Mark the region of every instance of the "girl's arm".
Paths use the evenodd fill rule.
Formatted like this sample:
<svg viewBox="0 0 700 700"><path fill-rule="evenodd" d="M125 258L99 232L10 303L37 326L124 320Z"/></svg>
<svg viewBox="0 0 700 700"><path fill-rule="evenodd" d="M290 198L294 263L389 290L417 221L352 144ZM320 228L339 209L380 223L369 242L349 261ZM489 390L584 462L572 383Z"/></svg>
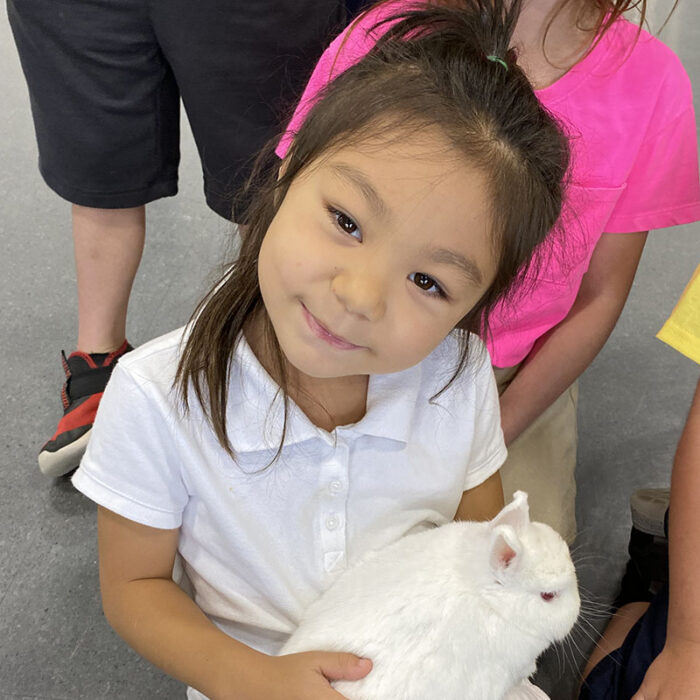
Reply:
<svg viewBox="0 0 700 700"><path fill-rule="evenodd" d="M497 515L504 506L504 498L500 472L497 471L483 482L477 486L464 492L453 520L474 521L488 521Z"/></svg>
<svg viewBox="0 0 700 700"><path fill-rule="evenodd" d="M633 281L646 239L647 231L638 233L614 234L604 233L595 248L575 302L567 317L538 340L514 379L501 396L502 425L506 444L510 444L579 377L600 351L613 329L623 308Z"/></svg>
<svg viewBox="0 0 700 700"><path fill-rule="evenodd" d="M699 382L686 424L677 450L672 473L671 504L669 519L669 550L670 560L668 625L666 642L663 650L650 667L640 688L633 700L685 699L695 697L700 687L700 589L697 584L700 577L700 558L697 554L700 543L700 509L697 504L700 493L700 386Z"/></svg>
<svg viewBox="0 0 700 700"><path fill-rule="evenodd" d="M100 565L100 581L104 612L111 625L136 651L171 675L196 688L212 699L259 700L307 700L311 697L321 700L339 700L343 697L331 688L328 679L356 680L365 676L372 665L349 654L323 653L296 654L283 657L271 657L256 651L222 633L171 579L180 530L161 530L138 524L99 506L98 513L98 538Z"/></svg>

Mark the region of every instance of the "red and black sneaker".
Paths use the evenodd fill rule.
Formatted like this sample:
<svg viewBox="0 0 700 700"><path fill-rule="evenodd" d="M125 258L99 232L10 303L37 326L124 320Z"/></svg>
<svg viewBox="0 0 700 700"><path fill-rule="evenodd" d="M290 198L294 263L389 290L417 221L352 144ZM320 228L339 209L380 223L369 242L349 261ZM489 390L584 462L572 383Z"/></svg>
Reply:
<svg viewBox="0 0 700 700"><path fill-rule="evenodd" d="M85 451L100 400L112 371L118 359L132 348L126 340L119 348L111 353L97 354L89 354L77 351L66 358L65 353L61 353L64 372L67 378L62 390L62 400L64 408L64 414L58 425L56 433L41 449L38 459L40 470L47 476L58 477L77 468Z"/></svg>

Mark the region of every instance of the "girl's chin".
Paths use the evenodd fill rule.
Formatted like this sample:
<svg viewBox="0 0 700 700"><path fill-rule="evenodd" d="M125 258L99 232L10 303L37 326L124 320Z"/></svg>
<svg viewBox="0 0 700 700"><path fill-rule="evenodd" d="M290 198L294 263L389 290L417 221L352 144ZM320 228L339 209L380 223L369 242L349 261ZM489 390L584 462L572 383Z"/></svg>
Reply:
<svg viewBox="0 0 700 700"><path fill-rule="evenodd" d="M360 374L369 374L369 372L354 371L346 365L338 362L332 363L310 362L308 358L300 359L296 362L291 358L287 357L287 361L292 368L298 372L308 377L321 380L326 379L336 379L348 376L354 376Z"/></svg>

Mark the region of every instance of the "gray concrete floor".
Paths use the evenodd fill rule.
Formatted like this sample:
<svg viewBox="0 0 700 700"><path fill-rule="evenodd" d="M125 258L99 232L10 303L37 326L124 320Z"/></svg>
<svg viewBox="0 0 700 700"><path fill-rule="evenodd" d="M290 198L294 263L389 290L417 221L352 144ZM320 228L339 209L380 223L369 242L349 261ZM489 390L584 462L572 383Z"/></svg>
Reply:
<svg viewBox="0 0 700 700"><path fill-rule="evenodd" d="M0 553L0 699L178 698L183 688L128 650L107 625L101 612L97 582L94 506L62 480L49 481L37 470L36 455L41 443L52 434L60 412L59 389L63 380L58 351L73 348L75 329L75 287L68 205L47 189L36 170L36 150L26 90L2 5L0 31L2 129L0 133L0 251L0 383L6 393L0 411L3 449L0 458ZM627 307L608 344L584 376L581 390L578 512L580 531L576 552L581 583L593 600L606 601L611 595L623 566L629 526L628 499L634 488L668 483L673 453L698 375L698 367L654 338L700 259L699 224L654 233L650 238ZM148 243L131 301L128 337L136 345L184 323L210 278L230 240L231 227L206 208L201 193L201 172L188 131L183 146L180 195L148 206ZM700 8L687 1L678 8L663 36L682 58L700 95ZM564 662L549 654L539 678L555 700L571 697L577 669L590 642L582 631L575 638L582 651L568 651ZM668 2L656 2L651 26L657 26Z"/></svg>

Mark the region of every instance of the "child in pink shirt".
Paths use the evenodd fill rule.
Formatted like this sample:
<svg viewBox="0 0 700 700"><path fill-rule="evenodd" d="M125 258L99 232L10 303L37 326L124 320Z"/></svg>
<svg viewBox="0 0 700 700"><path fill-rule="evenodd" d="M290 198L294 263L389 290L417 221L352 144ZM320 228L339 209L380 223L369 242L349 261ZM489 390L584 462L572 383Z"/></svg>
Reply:
<svg viewBox="0 0 700 700"><path fill-rule="evenodd" d="M537 89L538 98L561 123L571 140L572 160L566 207L547 249L541 251L539 269L491 315L487 342L500 386L502 422L510 457L501 472L507 496L518 487L529 492L533 518L550 523L570 541L575 537L576 380L601 349L616 322L629 292L648 230L700 220L700 194L695 123L690 82L678 58L668 47L618 14L632 3L610 1L604 11L597 10L599 3L582 0L563 6L555 0L527 0L516 28L515 45L520 48L519 61ZM371 8L335 39L320 59L276 154L283 158L295 133L322 87L368 52L385 29L376 23L415 3L410 0L393 0Z"/></svg>

